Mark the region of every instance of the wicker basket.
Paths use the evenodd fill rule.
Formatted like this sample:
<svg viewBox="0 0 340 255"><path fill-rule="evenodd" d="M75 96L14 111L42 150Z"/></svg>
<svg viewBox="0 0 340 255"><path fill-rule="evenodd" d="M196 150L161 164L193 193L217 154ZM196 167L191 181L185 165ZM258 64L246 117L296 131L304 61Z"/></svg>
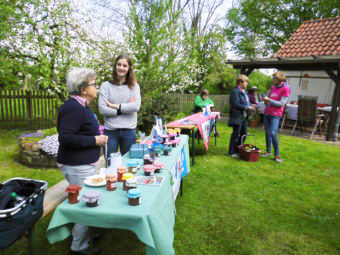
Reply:
<svg viewBox="0 0 340 255"><path fill-rule="evenodd" d="M241 158L246 161L251 162L256 162L260 159L259 158L260 149L256 147L256 138L255 134L253 135L243 135L241 139L241 145L238 146L240 158ZM254 136L254 145L246 144L244 144L244 138L248 136Z"/></svg>

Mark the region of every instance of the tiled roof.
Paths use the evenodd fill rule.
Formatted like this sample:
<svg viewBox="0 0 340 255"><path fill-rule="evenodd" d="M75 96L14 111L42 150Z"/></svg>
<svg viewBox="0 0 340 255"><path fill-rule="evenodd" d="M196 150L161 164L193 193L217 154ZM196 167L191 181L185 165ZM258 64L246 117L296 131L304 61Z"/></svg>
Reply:
<svg viewBox="0 0 340 255"><path fill-rule="evenodd" d="M308 21L304 22L286 42L282 46L279 51L274 54L274 57L302 57L315 55L316 56L325 56L340 55L340 16L335 18L331 18Z"/></svg>

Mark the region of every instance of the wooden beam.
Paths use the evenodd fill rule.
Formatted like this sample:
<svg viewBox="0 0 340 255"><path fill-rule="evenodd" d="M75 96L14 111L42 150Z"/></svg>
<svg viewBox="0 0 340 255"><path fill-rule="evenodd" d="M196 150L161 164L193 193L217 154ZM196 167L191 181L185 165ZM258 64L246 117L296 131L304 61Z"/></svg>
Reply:
<svg viewBox="0 0 340 255"><path fill-rule="evenodd" d="M337 134L337 130L335 130L337 114L337 107L340 106L340 70L339 68L337 74L335 77L335 85L336 85L334 90L332 102L332 110L330 116L329 125L327 131L326 140L329 141L335 141L336 139L335 134Z"/></svg>
<svg viewBox="0 0 340 255"><path fill-rule="evenodd" d="M330 65L324 64L326 63L321 63L321 65L325 68L323 68L324 70L335 83L336 83L339 78L332 70L329 66ZM338 71L339 73L339 69L338 67Z"/></svg>
<svg viewBox="0 0 340 255"><path fill-rule="evenodd" d="M245 75L249 76L251 72L256 68L254 67L245 68L247 67L241 67L240 72L241 74L245 74Z"/></svg>
<svg viewBox="0 0 340 255"><path fill-rule="evenodd" d="M246 72L247 73L245 73L248 77L251 73L255 68L256 67L249 67Z"/></svg>

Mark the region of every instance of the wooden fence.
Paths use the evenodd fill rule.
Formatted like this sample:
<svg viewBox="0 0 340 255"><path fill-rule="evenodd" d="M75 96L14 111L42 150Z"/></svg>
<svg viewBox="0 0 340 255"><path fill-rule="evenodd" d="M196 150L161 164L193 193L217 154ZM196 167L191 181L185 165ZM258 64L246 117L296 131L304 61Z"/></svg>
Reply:
<svg viewBox="0 0 340 255"><path fill-rule="evenodd" d="M0 89L0 129L27 129L31 130L36 129L43 129L53 127L56 125L57 111L57 107L60 101L57 97L49 95L46 91L16 90L8 90Z"/></svg>
<svg viewBox="0 0 340 255"><path fill-rule="evenodd" d="M195 100L197 96L197 94L174 94L170 93L172 94L167 94L171 97L175 97L177 100L179 104L180 112L182 112L186 114L190 114L193 108L193 105ZM214 102L215 106L214 111L218 111L222 114L227 114L229 110L229 95L209 95L209 96Z"/></svg>
<svg viewBox="0 0 340 255"><path fill-rule="evenodd" d="M45 91L15 90L10 90L0 89L0 129L26 129L30 130L50 128L56 126L57 112L60 102L59 98L50 95ZM169 97L175 97L179 105L180 111L186 114L191 114L194 101L197 95L193 94L168 94ZM229 107L229 95L208 95L214 101L215 105L214 110L219 111L223 114L227 114ZM97 113L96 109L93 110Z"/></svg>

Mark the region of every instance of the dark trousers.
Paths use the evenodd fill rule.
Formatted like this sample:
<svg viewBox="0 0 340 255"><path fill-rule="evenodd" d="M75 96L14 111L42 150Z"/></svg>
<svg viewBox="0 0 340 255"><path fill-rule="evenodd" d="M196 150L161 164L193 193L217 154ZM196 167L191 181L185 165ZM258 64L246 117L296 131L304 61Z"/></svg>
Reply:
<svg viewBox="0 0 340 255"><path fill-rule="evenodd" d="M244 119L241 123L240 125L234 126L233 127L233 131L230 138L229 149L229 154L234 154L238 152L238 150L237 146L241 144L241 140L242 136L247 134L247 119Z"/></svg>
<svg viewBox="0 0 340 255"><path fill-rule="evenodd" d="M120 149L120 151L123 156L126 153L130 150L131 145L136 143L136 129L117 129L115 130L104 130L104 134L108 136L107 153L107 158L110 158L110 154L113 152L118 152L118 146Z"/></svg>

